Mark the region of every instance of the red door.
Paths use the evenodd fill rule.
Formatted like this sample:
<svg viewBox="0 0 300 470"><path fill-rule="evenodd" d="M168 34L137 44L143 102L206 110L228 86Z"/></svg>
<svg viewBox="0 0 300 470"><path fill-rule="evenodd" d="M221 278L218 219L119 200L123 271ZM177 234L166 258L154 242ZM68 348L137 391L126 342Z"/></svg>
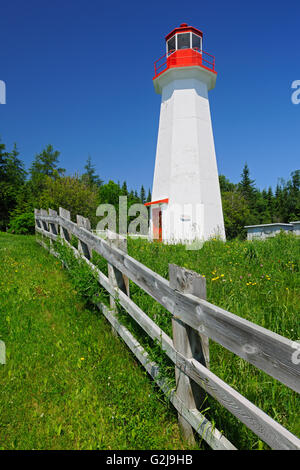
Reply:
<svg viewBox="0 0 300 470"><path fill-rule="evenodd" d="M153 230L153 237L155 240L162 241L162 212L160 208L153 208L152 210Z"/></svg>

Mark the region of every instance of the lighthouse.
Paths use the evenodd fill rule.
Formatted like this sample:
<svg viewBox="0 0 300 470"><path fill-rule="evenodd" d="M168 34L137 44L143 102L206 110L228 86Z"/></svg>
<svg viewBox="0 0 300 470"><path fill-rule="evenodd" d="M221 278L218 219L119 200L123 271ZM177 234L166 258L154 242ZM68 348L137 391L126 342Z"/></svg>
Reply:
<svg viewBox="0 0 300 470"><path fill-rule="evenodd" d="M166 54L155 62L153 81L155 92L162 95L152 194L152 200L145 205L150 206L150 234L152 238L170 243L189 242L196 240L204 241L214 237L225 239L225 233L217 166L208 95L208 91L214 88L216 82L215 57L203 51L203 32L184 23L171 31L165 38L166 44Z"/></svg>

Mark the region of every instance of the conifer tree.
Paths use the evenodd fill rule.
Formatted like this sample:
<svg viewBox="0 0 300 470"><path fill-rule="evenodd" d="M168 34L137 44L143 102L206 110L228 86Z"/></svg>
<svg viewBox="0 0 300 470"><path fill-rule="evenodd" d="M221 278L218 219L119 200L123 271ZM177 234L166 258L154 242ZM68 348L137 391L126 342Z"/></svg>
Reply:
<svg viewBox="0 0 300 470"><path fill-rule="evenodd" d="M99 187L103 184L103 180L96 174L95 165L92 164L91 160L91 156L89 155L87 159L86 165L84 166L85 172L82 176L82 181L90 186L95 185Z"/></svg>

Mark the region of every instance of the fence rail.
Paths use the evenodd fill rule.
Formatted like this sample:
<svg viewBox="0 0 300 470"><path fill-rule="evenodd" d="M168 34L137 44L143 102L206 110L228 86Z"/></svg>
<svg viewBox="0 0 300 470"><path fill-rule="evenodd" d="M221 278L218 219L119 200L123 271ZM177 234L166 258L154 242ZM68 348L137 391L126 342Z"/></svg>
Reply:
<svg viewBox="0 0 300 470"><path fill-rule="evenodd" d="M120 236L115 239L105 240L92 233L89 220L77 215L77 224L71 221L69 212L60 207L59 214L52 210L35 210L36 232L50 239L50 252L56 254L52 246L53 242L58 239L70 246L76 256L81 258L97 273L99 284L107 290L111 299L110 309L102 303L98 306L111 324L149 373L168 396L178 412L180 426L185 437L193 443L192 428L202 436L213 449L236 449L201 413L200 404L203 398L203 390L211 395L273 449L300 449L300 440L209 370L209 338L216 342L299 393L300 389L300 366L293 363L292 356L295 350L292 341L224 310L206 301L205 278L193 272L174 265L169 265L169 281L154 272L127 254L126 239ZM158 340L162 348L175 365L176 389L170 391L158 372L158 366L150 360L146 352L128 330L119 322L115 312L115 299L153 340ZM151 296L172 314L173 339L164 333L157 324L130 299L129 288L129 279ZM91 254L93 250L107 260L109 268L109 277L105 276L91 261ZM73 234L78 240L78 251L69 243ZM38 240L45 248L49 248L42 240Z"/></svg>

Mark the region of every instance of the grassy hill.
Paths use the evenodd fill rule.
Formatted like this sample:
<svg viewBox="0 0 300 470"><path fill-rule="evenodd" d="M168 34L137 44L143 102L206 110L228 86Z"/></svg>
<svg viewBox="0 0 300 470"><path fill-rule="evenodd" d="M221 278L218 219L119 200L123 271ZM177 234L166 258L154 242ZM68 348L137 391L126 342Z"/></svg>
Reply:
<svg viewBox="0 0 300 470"><path fill-rule="evenodd" d="M61 264L38 245L33 236L16 236L0 233L0 339L5 342L7 350L7 364L0 366L0 449L180 449L185 448L180 438L176 415L121 341L113 335L104 317L87 306L76 292L66 271L61 268Z"/></svg>

